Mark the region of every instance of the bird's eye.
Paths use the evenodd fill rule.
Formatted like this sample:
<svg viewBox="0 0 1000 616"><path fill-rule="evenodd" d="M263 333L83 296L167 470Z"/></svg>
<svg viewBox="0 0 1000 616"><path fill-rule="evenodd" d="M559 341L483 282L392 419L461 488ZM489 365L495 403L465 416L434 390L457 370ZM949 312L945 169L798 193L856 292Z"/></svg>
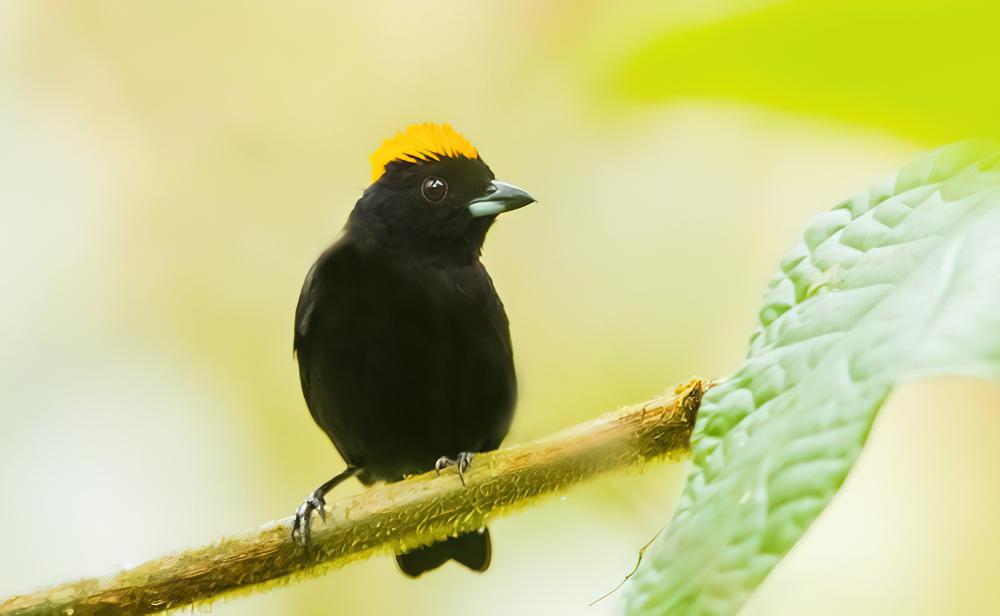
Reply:
<svg viewBox="0 0 1000 616"><path fill-rule="evenodd" d="M448 188L446 181L438 177L428 177L423 182L421 190L423 196L429 203L437 203L443 200L447 194Z"/></svg>

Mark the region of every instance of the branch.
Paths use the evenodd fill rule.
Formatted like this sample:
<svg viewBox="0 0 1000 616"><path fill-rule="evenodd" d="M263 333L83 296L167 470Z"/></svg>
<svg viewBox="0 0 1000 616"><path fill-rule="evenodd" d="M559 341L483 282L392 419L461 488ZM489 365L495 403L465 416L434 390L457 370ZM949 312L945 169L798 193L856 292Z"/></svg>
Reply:
<svg viewBox="0 0 1000 616"><path fill-rule="evenodd" d="M376 487L329 505L326 525L315 517L312 548L307 552L290 541L290 517L266 524L258 532L221 541L217 544L161 557L108 577L86 579L11 598L0 604L0 616L31 614L146 614L197 604L205 604L219 596L322 573L334 567L380 553L402 551L485 526L487 522L567 486L609 471L637 467L656 459L685 455L702 393L711 385L694 379L674 392L603 416L535 442L477 455L466 477L468 487L463 487L451 469L439 477L432 472Z"/></svg>

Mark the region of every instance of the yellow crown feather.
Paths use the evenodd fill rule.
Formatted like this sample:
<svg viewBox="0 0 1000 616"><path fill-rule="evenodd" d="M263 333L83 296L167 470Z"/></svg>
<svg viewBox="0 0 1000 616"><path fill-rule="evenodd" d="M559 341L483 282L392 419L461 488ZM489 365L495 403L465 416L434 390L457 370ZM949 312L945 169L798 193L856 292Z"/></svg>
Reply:
<svg viewBox="0 0 1000 616"><path fill-rule="evenodd" d="M453 157L478 158L478 152L474 146L448 124L423 123L411 125L383 143L370 157L373 183L382 176L388 163L396 160L413 163L430 160L439 160L443 157Z"/></svg>

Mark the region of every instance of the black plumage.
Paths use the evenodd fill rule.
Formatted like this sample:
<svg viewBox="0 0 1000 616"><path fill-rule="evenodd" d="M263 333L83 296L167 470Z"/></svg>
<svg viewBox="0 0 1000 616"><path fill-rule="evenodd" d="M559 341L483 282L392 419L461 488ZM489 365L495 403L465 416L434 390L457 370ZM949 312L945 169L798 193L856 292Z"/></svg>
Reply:
<svg viewBox="0 0 1000 616"><path fill-rule="evenodd" d="M294 341L303 392L313 418L326 433L348 465L348 470L320 487L300 506L295 525L298 540L308 542L310 513L322 509L324 493L341 480L355 475L364 483L399 480L406 475L432 470L442 456L468 462L466 454L496 449L507 433L515 404L516 382L507 316L493 284L479 257L484 238L498 213L532 202L525 192L497 181L481 158L440 154L407 160L392 160L355 205L341 238L318 259L307 276L296 308ZM472 569L485 571L490 561L489 534L485 532L464 535L396 557L402 571L414 577L453 558Z"/></svg>

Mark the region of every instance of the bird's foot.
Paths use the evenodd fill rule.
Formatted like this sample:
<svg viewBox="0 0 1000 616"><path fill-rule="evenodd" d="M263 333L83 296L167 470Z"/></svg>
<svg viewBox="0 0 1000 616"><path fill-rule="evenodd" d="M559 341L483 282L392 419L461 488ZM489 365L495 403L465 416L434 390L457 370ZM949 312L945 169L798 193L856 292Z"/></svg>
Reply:
<svg viewBox="0 0 1000 616"><path fill-rule="evenodd" d="M456 459L452 459L445 456L440 457L435 464L435 469L440 476L441 471L449 467L453 466L457 467L458 474L463 486L466 485L465 478L465 472L469 469L474 453L462 452L457 455Z"/></svg>
<svg viewBox="0 0 1000 616"><path fill-rule="evenodd" d="M308 547L311 539L311 514L315 511L325 523L326 520L325 503L324 495L318 489L309 495L303 502L296 511L292 531L292 541L304 547Z"/></svg>
<svg viewBox="0 0 1000 616"><path fill-rule="evenodd" d="M326 519L325 503L325 495L336 486L349 478L354 477L361 473L363 469L357 466L349 466L344 471L328 480L313 491L309 495L296 511L292 531L292 541L308 548L311 537L311 514L315 511L325 523Z"/></svg>

